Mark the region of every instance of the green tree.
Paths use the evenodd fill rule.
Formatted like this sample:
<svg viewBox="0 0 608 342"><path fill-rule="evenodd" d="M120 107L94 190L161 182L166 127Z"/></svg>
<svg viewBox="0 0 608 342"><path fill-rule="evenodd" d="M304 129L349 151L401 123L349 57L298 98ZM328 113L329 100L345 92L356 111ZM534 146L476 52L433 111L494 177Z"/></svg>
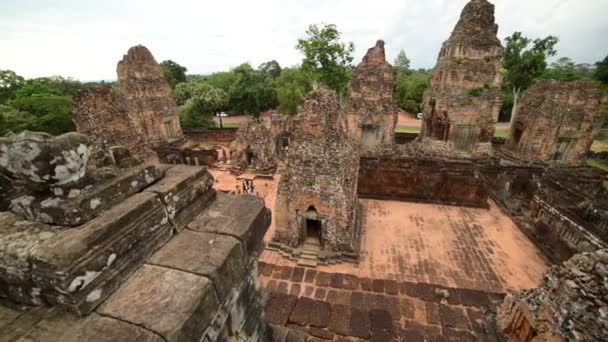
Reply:
<svg viewBox="0 0 608 342"><path fill-rule="evenodd" d="M190 95L180 108L180 120L183 127L188 129L193 128L203 128L215 126L213 119L214 115L225 107L227 102L227 96L226 92L210 85L201 80L195 83L179 83L176 90L186 84L191 84L189 95Z"/></svg>
<svg viewBox="0 0 608 342"><path fill-rule="evenodd" d="M295 115L297 112L298 106L302 103L304 98L312 89L313 77L298 67L286 68L282 70L281 74L277 80L277 95L278 105L277 109L280 113L288 115Z"/></svg>
<svg viewBox="0 0 608 342"><path fill-rule="evenodd" d="M430 73L425 70L420 70L416 71L410 71L406 72L402 71L397 74L395 80L395 101L399 107L403 108L406 111L412 113L418 113L420 110L420 105L422 102L423 95L428 86L430 77Z"/></svg>
<svg viewBox="0 0 608 342"><path fill-rule="evenodd" d="M249 63L244 63L233 70L236 76L235 82L231 85L228 92L229 100L229 105L232 111L239 113L246 113L251 114L257 117L264 110L275 108L277 103L276 96L276 82L267 74L254 70Z"/></svg>
<svg viewBox="0 0 608 342"><path fill-rule="evenodd" d="M304 39L299 39L296 47L304 56L302 63L303 70L314 75L319 82L327 86L341 96L345 95L350 78L352 66L354 46L352 42L345 44L340 41L341 34L333 24L326 24L322 26L314 25L310 25L306 33L307 37Z"/></svg>
<svg viewBox="0 0 608 342"><path fill-rule="evenodd" d="M532 40L523 36L520 32L515 32L511 36L506 38L507 43L503 57L503 66L505 70L505 80L509 85L513 94L513 106L511 116L510 127L512 128L517 116L517 104L521 92L531 86L535 80L541 76L547 67L547 58L556 54L555 46L558 42L558 38L553 36L549 36L543 39L538 39Z"/></svg>
<svg viewBox="0 0 608 342"><path fill-rule="evenodd" d="M182 82L186 82L186 76L187 68L186 68L171 60L166 60L162 62L161 61L160 65L163 72L165 78L171 87L173 90L176 85Z"/></svg>
<svg viewBox="0 0 608 342"><path fill-rule="evenodd" d="M13 70L0 70L0 104L5 103L9 100L13 99L18 88L22 86L26 79L16 74Z"/></svg>
<svg viewBox="0 0 608 342"><path fill-rule="evenodd" d="M13 132L17 133L27 129L31 130L34 126L34 122L36 118L27 112L23 112L18 110L13 107L6 105L0 105L0 136L4 135L9 132Z"/></svg>
<svg viewBox="0 0 608 342"><path fill-rule="evenodd" d="M276 79L280 76L282 69L279 63L275 60L271 60L271 61L263 63L258 67L258 71L262 72Z"/></svg>
<svg viewBox="0 0 608 342"><path fill-rule="evenodd" d="M207 76L204 76L202 79L209 84L215 87L223 90L227 93L229 91L231 86L237 81L237 74L232 71L226 71L222 72L217 72Z"/></svg>
<svg viewBox="0 0 608 342"><path fill-rule="evenodd" d="M603 59L605 60L600 61L595 64L596 66L595 74L594 75L596 79L600 81L604 84L608 84L608 56L607 56Z"/></svg>
<svg viewBox="0 0 608 342"><path fill-rule="evenodd" d="M52 95L61 96L72 96L77 91L82 88L82 84L80 81L70 78L66 78L59 76L54 76L50 77L45 77L30 79L26 80L19 88L16 92L16 98L25 98L35 96L48 96Z"/></svg>
<svg viewBox="0 0 608 342"><path fill-rule="evenodd" d="M551 79L565 81L571 81L585 79L591 79L593 76L593 69L591 65L587 64L577 64L571 59L567 57L562 57L551 64L549 68L547 68L541 77L543 79Z"/></svg>
<svg viewBox="0 0 608 342"><path fill-rule="evenodd" d="M11 102L12 107L24 116L23 120L27 122L20 130L26 129L34 131L40 131L49 133L55 135L66 133L74 130L75 128L71 119L72 115L72 100L71 96L40 95L39 96L23 97L18 98ZM16 115L18 113L12 112Z"/></svg>
<svg viewBox="0 0 608 342"><path fill-rule="evenodd" d="M396 73L407 73L410 71L410 67L411 61L407 56L404 50L401 50L396 58L394 62L394 69Z"/></svg>

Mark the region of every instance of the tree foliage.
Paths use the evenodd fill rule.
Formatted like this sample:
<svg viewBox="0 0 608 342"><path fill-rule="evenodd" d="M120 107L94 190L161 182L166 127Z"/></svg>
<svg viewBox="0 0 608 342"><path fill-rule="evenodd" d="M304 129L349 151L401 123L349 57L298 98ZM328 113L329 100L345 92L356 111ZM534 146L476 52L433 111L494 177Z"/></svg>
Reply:
<svg viewBox="0 0 608 342"><path fill-rule="evenodd" d="M244 63L237 67L233 71L236 76L236 80L230 87L228 92L229 100L229 104L232 111L238 113L246 113L251 114L257 117L264 110L277 107L275 84L275 80L267 74L253 69L250 64Z"/></svg>
<svg viewBox="0 0 608 342"><path fill-rule="evenodd" d="M302 69L307 72L311 73L321 83L327 86L338 94L343 96L346 92L350 79L352 66L354 46L353 42L345 43L340 41L341 34L335 25L331 24L320 25L310 25L306 33L307 37L304 39L299 39L296 47L304 56L302 63Z"/></svg>
<svg viewBox="0 0 608 342"><path fill-rule="evenodd" d="M222 110L226 107L228 97L226 92L207 83L203 78L193 82L183 82L176 85L173 95L180 107L180 120L182 127L187 129L196 128L204 128L214 126L213 118L216 113Z"/></svg>
<svg viewBox="0 0 608 342"><path fill-rule="evenodd" d="M17 75L14 71L10 70L0 70L0 104L5 103L10 99L14 98L16 92L23 84L26 80L21 76Z"/></svg>
<svg viewBox="0 0 608 342"><path fill-rule="evenodd" d="M396 58L394 62L394 69L397 74L402 73L407 73L410 71L410 67L411 61L407 56L404 50L401 50Z"/></svg>
<svg viewBox="0 0 608 342"><path fill-rule="evenodd" d="M421 110L420 106L422 102L423 95L429 84L430 72L425 70L413 71L410 70L406 71L402 71L397 73L395 80L395 93L394 95L395 101L399 107L410 113L417 113Z"/></svg>
<svg viewBox="0 0 608 342"><path fill-rule="evenodd" d="M162 62L161 61L160 65L163 72L165 78L171 87L173 90L177 84L187 81L186 76L187 68L186 68L171 60L166 60Z"/></svg>
<svg viewBox="0 0 608 342"><path fill-rule="evenodd" d="M556 54L555 46L558 42L558 38L553 36L549 36L545 38L532 40L522 35L521 32L515 32L511 36L506 38L506 47L503 56L503 66L505 70L505 80L509 85L513 93L513 106L511 118L511 127L516 117L517 102L521 92L533 84L533 82L541 76L547 67L547 58Z"/></svg>
<svg viewBox="0 0 608 342"><path fill-rule="evenodd" d="M282 69L279 63L275 60L271 60L271 61L263 63L258 67L258 71L259 71L268 75L273 78L278 78L281 74Z"/></svg>
<svg viewBox="0 0 608 342"><path fill-rule="evenodd" d="M308 92L312 91L313 77L298 67L293 68L286 68L282 70L281 74L277 80L277 93L278 107L277 109L280 113L288 115L295 115L299 106Z"/></svg>
<svg viewBox="0 0 608 342"><path fill-rule="evenodd" d="M577 64L571 59L567 57L561 57L550 65L539 78L566 81L572 81L586 79L591 79L593 76L594 70L593 66L586 64Z"/></svg>
<svg viewBox="0 0 608 342"><path fill-rule="evenodd" d="M608 84L608 56L606 56L603 60L596 63L596 68L595 73L594 75L596 79L600 81L604 84Z"/></svg>

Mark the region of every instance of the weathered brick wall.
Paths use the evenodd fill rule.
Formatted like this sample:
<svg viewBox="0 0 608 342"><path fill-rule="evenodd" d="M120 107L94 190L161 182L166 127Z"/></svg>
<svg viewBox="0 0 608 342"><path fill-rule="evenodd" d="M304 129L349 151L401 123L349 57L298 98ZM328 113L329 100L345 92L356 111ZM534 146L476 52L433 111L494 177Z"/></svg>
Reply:
<svg viewBox="0 0 608 342"><path fill-rule="evenodd" d="M143 135L144 141L155 147L179 138L183 135L177 113L177 107L171 95L171 89L164 77L163 71L150 52L146 47L139 45L130 48L128 52L117 65L118 85L120 95L131 118L138 132Z"/></svg>
<svg viewBox="0 0 608 342"><path fill-rule="evenodd" d="M369 49L362 61L353 72L350 95L349 99L341 120L342 129L355 141L359 143L363 154L376 154L384 150L391 150L394 145L397 116L398 111L393 99L394 87L393 68L385 59L384 41L379 40L375 46Z"/></svg>
<svg viewBox="0 0 608 342"><path fill-rule="evenodd" d="M190 130L185 130L184 135L190 140L197 143L208 142L215 142L230 143L236 139L236 133L239 128L223 128L221 129L212 129Z"/></svg>
<svg viewBox="0 0 608 342"><path fill-rule="evenodd" d="M528 161L552 162L568 165L584 165L587 154L595 138L599 133L602 126L606 97L600 89L600 84L595 82L581 81L568 82L551 80L542 80L537 82L524 93L518 107L518 113L509 139L505 145L505 149L511 152L517 158Z"/></svg>
<svg viewBox="0 0 608 342"><path fill-rule="evenodd" d="M93 150L102 150L107 151L110 147L117 146L124 146L133 154L145 159L153 154L152 150L146 148L144 140L135 128L133 122L131 121L125 108L115 97L112 87L105 85L98 85L83 88L74 95L73 106L73 114L72 119L75 124L77 132L89 136L93 142Z"/></svg>
<svg viewBox="0 0 608 342"><path fill-rule="evenodd" d="M428 158L361 158L358 181L358 193L360 197L370 198L447 204L487 208L488 186L480 174L478 166L471 162L448 161Z"/></svg>
<svg viewBox="0 0 608 342"><path fill-rule="evenodd" d="M247 127L243 127L239 128L236 134L236 138L231 145L231 154L232 166L235 171L241 172L247 169L252 169L259 173L267 174L274 173L277 167L278 159L275 140L270 130L262 124L256 123L249 123Z"/></svg>
<svg viewBox="0 0 608 342"><path fill-rule="evenodd" d="M491 140L494 134L496 121L501 107L500 89L502 84L501 63L503 49L497 35L498 26L494 22L494 5L485 0L473 0L466 5L451 36L443 45L439 55L437 64L433 71L429 87L423 97L423 112L425 116L419 140L421 147L426 153L445 156L456 155L490 155L492 151Z"/></svg>

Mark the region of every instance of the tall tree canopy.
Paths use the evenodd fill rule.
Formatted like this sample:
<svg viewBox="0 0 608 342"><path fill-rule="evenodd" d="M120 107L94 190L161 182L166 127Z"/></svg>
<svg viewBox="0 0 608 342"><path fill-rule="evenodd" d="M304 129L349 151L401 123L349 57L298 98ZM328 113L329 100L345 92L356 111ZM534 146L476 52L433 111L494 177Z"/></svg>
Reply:
<svg viewBox="0 0 608 342"><path fill-rule="evenodd" d="M250 64L244 63L233 70L236 76L236 80L230 87L228 92L229 100L229 105L232 111L238 113L246 113L251 114L257 117L264 110L276 107L277 102L276 99L275 80L267 74L253 69Z"/></svg>
<svg viewBox="0 0 608 342"><path fill-rule="evenodd" d="M313 77L298 67L288 68L283 69L280 76L277 80L277 91L278 107L277 109L280 113L288 115L295 115L299 106L308 92L312 91Z"/></svg>
<svg viewBox="0 0 608 342"><path fill-rule="evenodd" d="M258 70L272 77L273 78L278 78L280 75L282 70L280 64L275 60L271 60L271 61L263 63L258 67Z"/></svg>
<svg viewBox="0 0 608 342"><path fill-rule="evenodd" d="M422 102L423 95L428 86L430 77L430 72L425 70L411 71L412 70L406 72L402 71L397 73L395 80L395 92L394 96L396 104L401 108L410 113L417 113L421 110L420 105Z"/></svg>
<svg viewBox="0 0 608 342"><path fill-rule="evenodd" d="M186 68L171 60L166 60L160 63L161 69L163 70L164 76L167 81L173 90L176 85L182 82L186 82L186 76L187 68Z"/></svg>
<svg viewBox="0 0 608 342"><path fill-rule="evenodd" d="M202 79L196 82L181 83L177 85L174 94L177 103L181 104L180 109L180 120L182 127L187 129L194 128L205 128L214 126L213 118L216 112L223 110L226 106L228 97L225 91L224 91L204 82Z"/></svg>
<svg viewBox="0 0 608 342"><path fill-rule="evenodd" d="M596 63L596 67L595 76L598 80L605 84L608 84L608 56L606 56L603 60Z"/></svg>
<svg viewBox="0 0 608 342"><path fill-rule="evenodd" d="M401 50L396 58L394 62L394 66L393 66L396 73L406 73L410 71L410 67L411 61L407 56L404 50Z"/></svg>
<svg viewBox="0 0 608 342"><path fill-rule="evenodd" d="M351 74L354 46L353 42L345 43L340 41L341 34L335 25L331 24L321 25L310 25L306 33L307 37L304 39L299 39L296 47L304 56L302 63L303 70L314 75L317 80L335 91L338 95L343 95L346 93Z"/></svg>
<svg viewBox="0 0 608 342"><path fill-rule="evenodd" d="M543 79L551 79L565 81L571 81L585 79L592 79L594 70L592 66L588 64L576 64L570 57L561 57L547 68L541 77Z"/></svg>
<svg viewBox="0 0 608 342"><path fill-rule="evenodd" d="M14 97L16 92L18 88L22 86L26 79L16 74L13 70L0 70L0 104L5 103L10 99Z"/></svg>
<svg viewBox="0 0 608 342"><path fill-rule="evenodd" d="M503 57L503 66L505 70L505 79L512 91L513 95L513 106L511 116L511 128L516 119L517 109L517 103L521 92L531 86L535 80L541 76L547 67L547 58L556 54L555 46L558 42L558 38L553 36L549 36L543 39L538 39L532 40L523 36L520 32L515 32L511 36L506 38L507 43Z"/></svg>

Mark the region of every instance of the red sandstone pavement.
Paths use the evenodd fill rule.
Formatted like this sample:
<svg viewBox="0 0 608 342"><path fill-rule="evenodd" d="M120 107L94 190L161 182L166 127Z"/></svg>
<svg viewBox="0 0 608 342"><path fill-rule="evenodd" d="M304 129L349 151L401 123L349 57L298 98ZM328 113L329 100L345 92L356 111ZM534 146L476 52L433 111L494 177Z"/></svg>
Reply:
<svg viewBox="0 0 608 342"><path fill-rule="evenodd" d="M503 213L494 202L490 200L490 209L484 209L405 202L362 199L363 215L363 230L361 259L359 264L344 264L316 267L319 271L354 275L360 277L435 284L444 286L482 290L492 292L514 291L537 286L541 276L547 269L549 264L507 215ZM279 176L275 176L275 180L256 179L254 183L259 196L264 198L267 207L273 209ZM235 191L236 177L225 171L210 170L216 179L216 190ZM295 262L286 259L276 252L265 250L260 257L260 261L279 266L295 266ZM275 231L274 219L265 237L265 241L270 241Z"/></svg>

